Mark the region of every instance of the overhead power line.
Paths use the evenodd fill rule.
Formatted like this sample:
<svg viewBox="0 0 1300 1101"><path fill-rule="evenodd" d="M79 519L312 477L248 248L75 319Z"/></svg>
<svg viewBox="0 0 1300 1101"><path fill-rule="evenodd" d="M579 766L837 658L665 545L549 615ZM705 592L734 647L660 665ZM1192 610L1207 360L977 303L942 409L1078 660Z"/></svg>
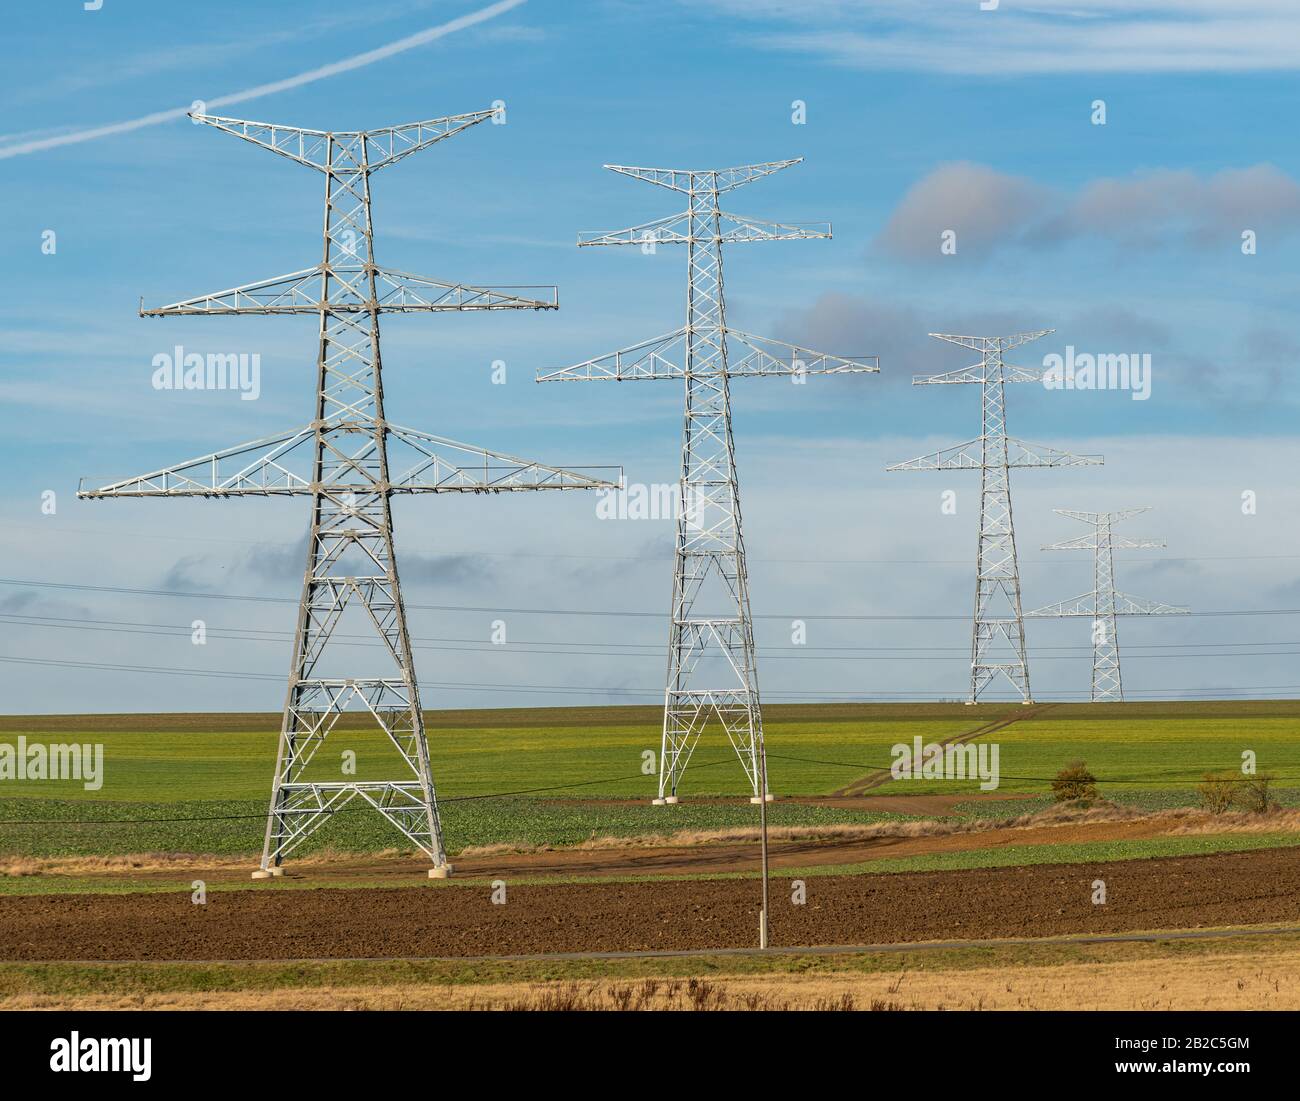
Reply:
<svg viewBox="0 0 1300 1101"><path fill-rule="evenodd" d="M9 586L183 599L286 604L298 604L298 599L263 595L200 592L132 587L109 586L10 578L0 578L0 584ZM423 611L572 616L587 616L601 618L645 618L662 619L662 612L569 608L538 608L484 605L428 604L406 602L407 609ZM969 621L966 615L847 613L756 613L752 619L791 622L797 620L810 621ZM1254 609L1190 612L1187 616L1207 618L1300 615L1300 608Z"/></svg>
<svg viewBox="0 0 1300 1101"><path fill-rule="evenodd" d="M145 666L8 655L0 655L0 662L34 666L62 667L204 678L279 681L284 679L277 674L246 671L201 669L149 665ZM495 693L580 693L610 696L639 696L656 699L662 699L662 690L584 685L529 685L459 681L440 682L420 681L419 687L446 691L489 690ZM770 692L764 694L796 702L815 700L854 702L869 702L876 699L919 700L950 700L952 694L927 690L891 690L886 691L854 692ZM1300 691L1300 684L1251 686L1148 689L1128 695L1164 698L1174 695L1204 697L1215 697L1263 692L1284 693ZM1074 697L1064 693L1048 694L1042 697L1067 701Z"/></svg>
<svg viewBox="0 0 1300 1101"><path fill-rule="evenodd" d="M645 644L607 643L595 640L577 643L540 639L495 643L479 638L424 638L412 636L412 648L419 651L488 653L513 656L586 657L637 659L662 659L662 648ZM968 651L954 647L941 647L763 646L766 661L962 661ZM127 634L145 637L189 639L193 632L193 626L29 616L0 613L0 623L33 628ZM1265 646L1300 646L1300 642L1213 643L1130 646L1134 650L1177 649L1177 653L1138 653L1133 659L1242 658L1246 659L1300 656L1300 650L1261 650ZM234 641L286 645L293 639L289 633L244 628L226 629L206 625L205 634L209 641ZM1083 646L1035 647L1036 660L1076 661L1091 648ZM336 645L380 649L383 644L369 640L368 636L335 632ZM1250 647L1232 652L1185 652L1194 647ZM601 647L597 649L574 648L579 646Z"/></svg>
<svg viewBox="0 0 1300 1101"><path fill-rule="evenodd" d="M189 543L210 543L263 548L297 549L305 545L300 541L277 541L179 535L130 529L120 530L16 523L6 520L5 529L108 537L118 539L134 537L151 542L162 540ZM619 561L661 565L671 560L671 552L656 555L581 554L531 550L507 551L478 548L442 547L439 557L456 558L465 556L533 560ZM938 566L969 567L968 559L890 558L817 558L761 557L747 555L750 565L805 565L872 568L883 565L898 566ZM1251 554L1247 555L1147 556L1140 559L1119 557L1115 561L1182 563L1187 562L1292 560L1300 558L1300 554ZM1022 558L1020 568L1035 567L1062 569L1061 563L1048 558Z"/></svg>

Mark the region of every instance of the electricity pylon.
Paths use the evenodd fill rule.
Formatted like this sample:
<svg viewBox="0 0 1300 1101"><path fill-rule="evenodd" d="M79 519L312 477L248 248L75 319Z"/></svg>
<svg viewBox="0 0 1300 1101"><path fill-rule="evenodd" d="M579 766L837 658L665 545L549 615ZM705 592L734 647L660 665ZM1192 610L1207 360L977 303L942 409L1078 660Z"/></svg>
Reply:
<svg viewBox="0 0 1300 1101"><path fill-rule="evenodd" d="M1101 464L1101 456L1080 456L1007 436L1004 384L1042 381L1043 371L1004 363L1003 353L1055 331L1043 330L995 337L966 336L932 333L932 337L980 352L981 362L970 367L932 376L914 376L913 385L978 384L982 393L982 433L977 439L885 468L889 471L978 469L981 473L980 527L977 555L977 580L972 633L970 703L974 704L985 687L1002 674L1027 704L1032 702L1025 638L1009 478L1011 468L1084 466Z"/></svg>
<svg viewBox="0 0 1300 1101"><path fill-rule="evenodd" d="M374 263L370 176L374 172L492 117L488 110L370 131L325 132L196 114L193 118L321 172L325 178L323 261L314 268L144 311L142 316L317 314L319 319L315 418L305 427L216 452L91 491L78 492L80 497L218 497L306 495L313 501L309 548L260 870L254 878L278 875L285 856L355 797L375 810L432 860L431 878L449 874L394 547L390 501L395 494L607 488L618 482L542 465L397 426L386 419L381 376L380 313L558 308L555 288L483 288L446 283L380 268ZM371 713L410 771L399 779L322 781L306 778L307 767L346 709L354 705ZM336 655L327 645L348 607L377 632L397 675L354 677L346 666L327 676L321 662ZM546 290L546 298L523 297L519 292Z"/></svg>
<svg viewBox="0 0 1300 1101"><path fill-rule="evenodd" d="M680 780L703 730L716 717L740 759L756 801L772 796L761 789L763 735L731 419L729 380L734 377L791 376L793 383L805 383L807 375L879 371L878 357L841 358L737 330L726 322L721 246L734 243L831 237L829 224L807 225L778 224L721 211L719 196L798 163L799 159L714 170L679 170L606 165L611 170L688 196L687 211L624 230L579 235L579 246L632 245L652 253L659 244L687 245L687 319L684 327L630 347L540 376L538 381L684 380L685 406L668 664L657 803L677 803Z"/></svg>
<svg viewBox="0 0 1300 1101"><path fill-rule="evenodd" d="M1158 549L1167 546L1164 540L1115 537L1112 530L1114 524L1150 510L1150 505L1111 513L1082 512L1062 509L1052 510L1093 526L1090 534L1044 546L1044 550L1092 549L1094 553L1094 588L1090 593L1026 613L1030 617L1087 617L1093 619L1093 661L1091 701L1123 700L1123 690L1117 630L1117 616L1187 614L1190 609L1133 597L1115 590L1113 552L1117 549Z"/></svg>

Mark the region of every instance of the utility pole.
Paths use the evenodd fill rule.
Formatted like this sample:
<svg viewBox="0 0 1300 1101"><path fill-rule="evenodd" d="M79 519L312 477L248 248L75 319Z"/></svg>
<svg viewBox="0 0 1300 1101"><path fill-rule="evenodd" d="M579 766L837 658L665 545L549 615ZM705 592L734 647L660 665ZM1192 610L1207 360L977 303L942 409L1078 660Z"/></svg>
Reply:
<svg viewBox="0 0 1300 1101"><path fill-rule="evenodd" d="M726 321L722 257L723 245L758 241L830 238L830 224L806 225L779 224L736 215L720 209L719 196L800 162L796 159L722 169L690 170L605 165L610 170L687 196L688 210L623 230L579 235L578 246L636 246L651 254L662 244L687 245L687 314L685 326L642 343L538 377L539 382L654 380L682 380L685 398L681 468L664 718L656 804L678 803L680 782L703 729L716 718L742 763L756 802L772 798L761 775L763 734L730 407L729 379L740 377L789 376L794 384L804 384L808 375L879 371L878 357L841 358L737 330Z"/></svg>
<svg viewBox="0 0 1300 1101"><path fill-rule="evenodd" d="M1190 609L1132 597L1115 589L1113 554L1114 549L1157 549L1166 547L1165 540L1116 537L1113 533L1113 525L1151 510L1149 505L1110 513L1084 512L1055 508L1056 513L1073 518L1091 526L1093 530L1084 536L1044 546L1044 550L1092 550L1094 555L1094 587L1090 593L1026 613L1030 617L1087 617L1092 619L1093 663L1091 701L1124 700L1116 617L1188 614Z"/></svg>
<svg viewBox="0 0 1300 1101"><path fill-rule="evenodd" d="M370 182L372 173L494 116L492 109L369 131L320 131L197 114L192 118L323 173L325 183L323 259L310 269L148 310L141 316L319 315L314 417L306 426L206 455L80 494L79 498L309 496L312 506L309 546L261 863L253 878L279 876L284 858L329 818L355 799L381 815L431 860L430 878L449 874L393 541L391 497L401 494L610 488L619 482L514 458L395 425L386 418L381 375L380 313L558 308L555 288L483 288L448 283L381 268L374 261ZM307 776L308 766L346 709L361 709L373 717L406 766L400 779L324 780ZM358 675L329 644L344 614L374 630L386 651L387 676Z"/></svg>
<svg viewBox="0 0 1300 1101"><path fill-rule="evenodd" d="M767 811L767 799L760 799L758 802L760 813L761 851L761 900L760 923L760 949L767 949L769 942L769 853ZM760 746L760 773L762 790L767 791L767 772L765 746Z"/></svg>
<svg viewBox="0 0 1300 1101"><path fill-rule="evenodd" d="M981 386L982 432L977 439L885 468L889 471L977 469L981 472L980 522L970 670L970 704L974 704L986 687L1002 675L1027 704L1032 703L1026 648L1009 477L1011 468L1066 467L1102 464L1101 456L1080 456L1007 436L1004 384L1042 381L1043 371L1004 363L1004 353L1055 331L1043 330L991 337L931 333L933 337L980 353L981 361L970 367L932 376L914 376L913 385L975 384Z"/></svg>

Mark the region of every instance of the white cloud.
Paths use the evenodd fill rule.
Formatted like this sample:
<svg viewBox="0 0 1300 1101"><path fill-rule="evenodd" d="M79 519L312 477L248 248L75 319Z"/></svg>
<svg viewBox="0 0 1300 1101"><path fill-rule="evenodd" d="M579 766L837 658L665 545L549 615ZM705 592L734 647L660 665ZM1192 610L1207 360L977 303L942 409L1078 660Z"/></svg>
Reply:
<svg viewBox="0 0 1300 1101"><path fill-rule="evenodd" d="M1076 72L1132 72L1290 70L1300 67L1300 18L1292 0L1091 0L1037 0L1027 6L1015 0L1003 0L995 10L982 11L977 0L957 3L952 0L707 0L714 8L738 19L786 26L745 32L746 40L761 47L820 56L831 63L865 69L930 70L962 74L1001 75Z"/></svg>
<svg viewBox="0 0 1300 1101"><path fill-rule="evenodd" d="M527 0L499 0L489 6L377 48L283 79L203 101L207 110L224 107L299 87L372 64L494 18L522 5ZM189 105L152 113L138 118L94 128L29 140L0 147L0 159L12 157L128 132L184 118L190 110Z"/></svg>

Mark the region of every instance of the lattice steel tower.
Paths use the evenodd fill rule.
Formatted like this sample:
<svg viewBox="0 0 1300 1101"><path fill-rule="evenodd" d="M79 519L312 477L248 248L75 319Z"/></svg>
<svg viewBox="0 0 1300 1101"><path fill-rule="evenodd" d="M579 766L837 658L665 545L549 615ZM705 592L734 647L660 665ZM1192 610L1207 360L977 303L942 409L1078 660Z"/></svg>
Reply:
<svg viewBox="0 0 1300 1101"><path fill-rule="evenodd" d="M259 877L278 874L284 858L332 815L357 797L377 811L432 860L431 877L449 874L394 547L390 502L394 494L600 488L618 483L502 455L395 425L386 419L381 374L379 314L388 312L557 308L555 288L481 288L446 283L381 268L374 263L370 181L372 173L493 116L490 110L368 131L327 132L201 115L192 117L323 173L325 180L323 260L310 269L144 311L142 316L318 314L319 320L315 417L306 427L227 449L78 495L82 497L220 497L306 495L313 501L309 548L266 832ZM321 780L307 777L307 766L350 706L370 713L407 766L401 778ZM394 675L353 677L354 666L326 672L340 655L328 645L345 611L374 629ZM546 297L525 297L520 293L546 290Z"/></svg>
<svg viewBox="0 0 1300 1101"><path fill-rule="evenodd" d="M668 664L657 803L677 803L679 782L703 730L716 717L739 757L757 802L761 797L762 725L731 419L729 380L734 377L786 376L803 383L805 375L879 371L877 357L840 358L736 330L726 322L722 261L723 244L830 237L830 227L771 223L721 211L719 196L800 162L801 158L718 170L677 170L606 165L607 169L686 195L687 211L623 230L579 235L579 246L632 245L651 253L658 244L687 245L687 314L685 326L651 340L539 377L541 382L670 379L684 381L685 404Z"/></svg>
<svg viewBox="0 0 1300 1101"><path fill-rule="evenodd" d="M970 701L973 705L987 685L1002 674L1026 703L1032 702L1028 669L1009 477L1010 468L1096 465L1102 462L1101 456L1077 456L1049 447L1028 443L1007 435L1004 384L1041 381L1044 372L1004 363L1003 353L1055 331L1043 330L996 337L965 336L931 333L937 338L981 353L980 364L934 376L914 376L913 385L979 384L982 395L982 433L977 439L886 468L890 471L976 469L981 471L980 527L977 555L977 580L972 633Z"/></svg>
<svg viewBox="0 0 1300 1101"><path fill-rule="evenodd" d="M1117 616L1187 614L1189 609L1141 599L1119 592L1115 589L1113 555L1114 549L1158 549L1167 546L1164 540L1115 537L1112 530L1114 524L1150 510L1150 505L1111 513L1082 512L1062 509L1052 510L1092 526L1092 532L1077 538L1044 546L1044 550L1091 549L1094 553L1094 587L1091 593L1026 613L1033 617L1087 617L1093 620L1093 660L1091 701L1123 700L1123 690L1117 630Z"/></svg>

